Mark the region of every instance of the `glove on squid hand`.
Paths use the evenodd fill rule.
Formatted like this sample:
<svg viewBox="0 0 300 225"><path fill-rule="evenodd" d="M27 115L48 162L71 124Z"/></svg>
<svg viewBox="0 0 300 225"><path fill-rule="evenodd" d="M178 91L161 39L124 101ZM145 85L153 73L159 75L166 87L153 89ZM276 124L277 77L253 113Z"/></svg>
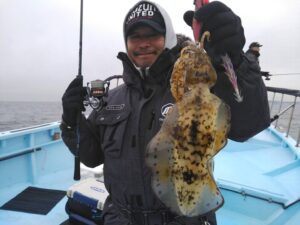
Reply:
<svg viewBox="0 0 300 225"><path fill-rule="evenodd" d="M62 118L65 123L72 128L76 126L77 122L77 116L79 112L85 111L85 108L83 102L84 98L87 93L86 87L82 86L83 82L83 78L81 77L76 77L69 85L64 94L62 98L63 113Z"/></svg>
<svg viewBox="0 0 300 225"><path fill-rule="evenodd" d="M241 63L242 59L242 52L245 42L244 30L241 23L241 19L236 15L235 15L231 9L224 4L218 1L214 1L202 7L196 11L187 11L184 15L184 19L187 24L192 27L192 23L193 17L202 24L201 34L206 31L210 31L210 41L206 42L205 49L210 57L214 65L218 65L222 64L220 56L227 53L230 57L235 68Z"/></svg>

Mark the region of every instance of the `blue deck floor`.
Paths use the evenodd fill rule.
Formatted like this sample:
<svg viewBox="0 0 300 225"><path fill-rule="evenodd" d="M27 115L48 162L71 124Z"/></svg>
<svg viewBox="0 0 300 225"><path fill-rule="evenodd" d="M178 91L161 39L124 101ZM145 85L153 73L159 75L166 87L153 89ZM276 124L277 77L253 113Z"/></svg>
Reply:
<svg viewBox="0 0 300 225"><path fill-rule="evenodd" d="M284 136L271 128L259 134L245 143L230 142L227 147L218 154L215 158L215 177L225 199L225 205L217 212L218 222L222 225L286 225L300 225L300 166L299 153L300 149L294 147L296 143L292 140L288 143L283 140Z"/></svg>
<svg viewBox="0 0 300 225"><path fill-rule="evenodd" d="M65 204L68 198L64 197L47 215L41 215L10 211L6 210L0 210L0 225L58 225L62 222L68 218L68 217L65 211ZM69 170L61 171L50 175L45 178L41 178L37 184L27 183L21 183L8 188L4 188L0 189L1 196L0 201L0 205L4 204L5 202L9 200L29 186L33 186L42 188L62 190L67 190L74 182L72 178L73 176L73 170L71 169Z"/></svg>
<svg viewBox="0 0 300 225"><path fill-rule="evenodd" d="M215 177L225 200L224 206L217 211L218 225L300 225L300 149L293 147L293 142L283 142L282 135L277 133L272 128L263 132L245 143L230 142L215 158ZM50 189L67 190L73 183L73 157L61 141L51 141L45 137L53 135L58 128L56 124L55 126L44 132L43 128L36 136L45 138L46 145L36 142L25 131L23 139L14 135L8 137L26 141L24 146L16 146L22 149L41 147L42 150L8 160L0 160L0 171L2 178L0 185L0 206L29 186L33 186ZM67 199L65 196L47 216L0 210L0 225L58 225L68 218L64 208ZM16 148L7 149L8 136L0 137L0 158L9 154L9 150L15 152ZM26 179L22 179L27 175Z"/></svg>

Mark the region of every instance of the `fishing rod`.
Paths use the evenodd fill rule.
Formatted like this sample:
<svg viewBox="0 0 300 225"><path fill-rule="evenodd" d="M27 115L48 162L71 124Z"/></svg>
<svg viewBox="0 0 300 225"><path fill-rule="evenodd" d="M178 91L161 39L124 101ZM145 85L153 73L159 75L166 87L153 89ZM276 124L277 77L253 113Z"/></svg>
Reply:
<svg viewBox="0 0 300 225"><path fill-rule="evenodd" d="M265 77L265 80L271 80L270 76L271 77L282 76L291 76L300 75L300 73L283 73L271 74L270 72L264 71L259 72L262 74L260 75Z"/></svg>
<svg viewBox="0 0 300 225"><path fill-rule="evenodd" d="M79 43L79 60L78 73L77 77L79 78L83 78L82 73L82 42L83 26L83 0L81 0L80 9L80 26Z"/></svg>
<svg viewBox="0 0 300 225"><path fill-rule="evenodd" d="M119 80L123 77L120 75L113 75L104 80L95 80L88 83L86 88L87 94L83 102L84 106L90 106L94 109L98 110L105 106L106 102L104 102L103 97L107 96L109 90L110 82L111 80L115 79ZM73 180L80 180L81 177L80 172L80 157L79 153L80 145L80 125L82 114L80 110L77 115L77 120L76 135L77 138L76 143L76 147L74 156L75 160L74 164L74 175ZM81 0L80 7L80 23L79 46L79 58L78 73L76 78L81 78L83 81L82 69L82 51L83 17L83 0ZM83 82L81 84L83 87Z"/></svg>
<svg viewBox="0 0 300 225"><path fill-rule="evenodd" d="M295 107L295 103L294 103L290 105L281 111L277 114L273 116L270 120L271 123L278 119L280 119L278 118L282 115L288 110L293 107Z"/></svg>
<svg viewBox="0 0 300 225"><path fill-rule="evenodd" d="M278 74L274 73L276 74L270 74L273 76L289 76L300 75L300 73L276 73Z"/></svg>
<svg viewBox="0 0 300 225"><path fill-rule="evenodd" d="M80 123L82 115L82 113L80 110L77 115L77 119L76 134L77 137L76 142L76 147L74 157L75 161L74 162L74 175L73 179L76 180L80 180L81 176L80 175L80 158L79 154L80 142ZM81 0L80 7L80 25L79 44L79 61L77 78L81 78L83 81L82 68L82 43L83 23L83 0ZM82 85L83 87L83 82Z"/></svg>

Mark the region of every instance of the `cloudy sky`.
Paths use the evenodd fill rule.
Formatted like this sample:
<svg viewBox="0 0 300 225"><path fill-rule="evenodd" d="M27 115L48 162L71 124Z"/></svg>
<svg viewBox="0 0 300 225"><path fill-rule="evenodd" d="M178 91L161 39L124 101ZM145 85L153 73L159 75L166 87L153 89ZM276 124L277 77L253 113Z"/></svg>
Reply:
<svg viewBox="0 0 300 225"><path fill-rule="evenodd" d="M69 82L77 75L78 69L79 16L80 10L80 0L0 0L0 101L60 101L62 95ZM300 4L299 0L291 0L287 1L277 0L223 0L231 9L242 18L247 40L244 50L247 50L248 45L253 41L258 41L262 44L260 61L262 69L273 74L292 74L274 76L271 81L266 81L267 86L273 86L300 89ZM122 74L121 62L115 57L119 51L124 51L122 28L123 19L130 7L134 4L137 0L106 0L84 0L83 65L84 83L98 78L103 79L111 75ZM193 0L158 0L157 2L168 11L172 19L176 32L185 34L192 37L191 29L183 22L182 16L185 11L193 8Z"/></svg>

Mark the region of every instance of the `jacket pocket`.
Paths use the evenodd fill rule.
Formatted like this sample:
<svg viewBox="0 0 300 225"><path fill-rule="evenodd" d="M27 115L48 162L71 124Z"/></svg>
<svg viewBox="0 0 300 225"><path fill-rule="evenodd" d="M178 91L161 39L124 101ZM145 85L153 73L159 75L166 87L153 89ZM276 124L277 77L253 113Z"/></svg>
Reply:
<svg viewBox="0 0 300 225"><path fill-rule="evenodd" d="M104 114L98 116L96 121L97 125L99 125L104 129L101 129L103 133L102 134L101 146L106 156L114 157L115 158L120 157L123 141L129 115L130 115L130 111L125 111L121 112L117 112L119 113L114 112L109 114L108 113Z"/></svg>

